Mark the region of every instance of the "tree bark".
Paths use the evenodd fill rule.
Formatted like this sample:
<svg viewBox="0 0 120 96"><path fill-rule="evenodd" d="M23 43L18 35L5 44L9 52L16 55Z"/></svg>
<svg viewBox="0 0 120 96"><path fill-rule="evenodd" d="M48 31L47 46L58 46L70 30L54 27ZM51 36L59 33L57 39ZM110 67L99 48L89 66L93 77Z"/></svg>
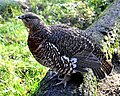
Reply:
<svg viewBox="0 0 120 96"><path fill-rule="evenodd" d="M48 71L46 75L40 83L38 88L36 90L34 94L36 96L97 96L97 84L96 77L95 79L93 73L89 68L88 73L83 73L84 79L83 78L81 74L73 74L73 80L70 81L66 87L65 89L63 86L63 85L56 86L52 86L59 82L57 79L57 76L51 80L49 79L55 74L50 72L52 71ZM116 47L120 46L119 43L120 38L118 34L120 34L119 30L119 26L120 20L119 21L120 13L120 0L115 0L99 17L99 19L94 22L91 26L86 29L86 31L91 37L92 35L94 39L95 37L96 42L102 46L103 46L103 51L106 51L107 49L108 59L111 59L115 48ZM117 42L116 40L117 38ZM116 45L117 44L119 45Z"/></svg>

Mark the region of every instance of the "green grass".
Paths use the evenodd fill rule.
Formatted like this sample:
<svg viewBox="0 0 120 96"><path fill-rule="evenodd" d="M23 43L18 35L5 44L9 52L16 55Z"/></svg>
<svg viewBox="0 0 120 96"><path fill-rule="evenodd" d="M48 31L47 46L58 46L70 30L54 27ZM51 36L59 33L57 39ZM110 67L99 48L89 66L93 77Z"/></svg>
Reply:
<svg viewBox="0 0 120 96"><path fill-rule="evenodd" d="M46 68L41 65L35 61L28 48L27 43L27 36L28 34L22 22L14 18L12 19L10 19L10 21L0 25L0 96L26 96L32 94L40 81L44 76L46 72Z"/></svg>

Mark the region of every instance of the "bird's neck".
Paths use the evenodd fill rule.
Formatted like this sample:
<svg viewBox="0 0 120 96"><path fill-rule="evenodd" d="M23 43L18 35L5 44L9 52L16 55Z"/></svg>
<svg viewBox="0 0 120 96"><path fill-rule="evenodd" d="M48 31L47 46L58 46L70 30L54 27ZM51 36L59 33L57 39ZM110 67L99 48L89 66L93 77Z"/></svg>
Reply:
<svg viewBox="0 0 120 96"><path fill-rule="evenodd" d="M40 22L40 23L34 26L33 25L31 29L30 27L29 34L29 35L38 34L40 38L46 38L51 34L51 30L50 32L49 27L47 27L44 23Z"/></svg>
<svg viewBox="0 0 120 96"><path fill-rule="evenodd" d="M41 24L34 26L36 27L30 28L29 32L28 41L28 45L31 52L33 53L37 52L35 50L38 48L41 43L45 41L49 38L50 32L49 28L43 24L39 23Z"/></svg>

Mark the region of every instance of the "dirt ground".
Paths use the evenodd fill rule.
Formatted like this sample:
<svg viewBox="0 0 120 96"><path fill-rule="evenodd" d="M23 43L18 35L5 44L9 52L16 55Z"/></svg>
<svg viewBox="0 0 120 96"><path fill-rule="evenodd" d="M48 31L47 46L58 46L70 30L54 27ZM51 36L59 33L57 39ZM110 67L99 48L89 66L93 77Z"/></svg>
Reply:
<svg viewBox="0 0 120 96"><path fill-rule="evenodd" d="M98 88L98 96L120 96L120 66L116 66L118 67L114 67L113 71L111 75L112 76L107 76L107 78L103 80L100 82L99 81Z"/></svg>

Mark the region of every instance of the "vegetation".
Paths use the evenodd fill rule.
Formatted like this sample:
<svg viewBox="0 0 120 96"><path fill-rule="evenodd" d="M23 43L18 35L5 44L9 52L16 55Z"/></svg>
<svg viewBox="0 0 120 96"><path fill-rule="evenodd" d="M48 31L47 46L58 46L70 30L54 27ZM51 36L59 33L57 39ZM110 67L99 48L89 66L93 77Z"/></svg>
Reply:
<svg viewBox="0 0 120 96"><path fill-rule="evenodd" d="M110 4L110 0L45 0L47 1L43 0L31 0L32 10L33 12L38 14L42 16L40 17L43 17L44 21L49 25L50 24L56 24L60 23L64 24L63 23L68 25L77 27L81 29L85 29L90 25L91 25L97 16L105 9L108 4ZM36 2L33 2L34 1Z"/></svg>
<svg viewBox="0 0 120 96"><path fill-rule="evenodd" d="M10 4L6 4L5 8L0 9L0 96L24 96L31 95L34 91L40 81L44 76L47 70L48 69L44 67L38 63L36 61L32 56L27 46L27 36L28 34L22 22L16 19L16 15L17 16L22 14L21 7L14 3ZM83 2L79 0L54 0L54 3L53 0L35 0L31 0L30 3L32 6L32 11L40 15L40 16L48 25L51 24L55 24L62 23L66 24L83 29L84 29L90 25L99 13L98 12L99 5L101 1L103 2L107 2L108 5L109 3L110 2L103 0L97 0L97 2L91 2L95 0L85 0L85 2ZM104 5L101 5L105 7L107 6L103 4L105 3L101 3ZM99 8L100 13L104 9L100 10Z"/></svg>

